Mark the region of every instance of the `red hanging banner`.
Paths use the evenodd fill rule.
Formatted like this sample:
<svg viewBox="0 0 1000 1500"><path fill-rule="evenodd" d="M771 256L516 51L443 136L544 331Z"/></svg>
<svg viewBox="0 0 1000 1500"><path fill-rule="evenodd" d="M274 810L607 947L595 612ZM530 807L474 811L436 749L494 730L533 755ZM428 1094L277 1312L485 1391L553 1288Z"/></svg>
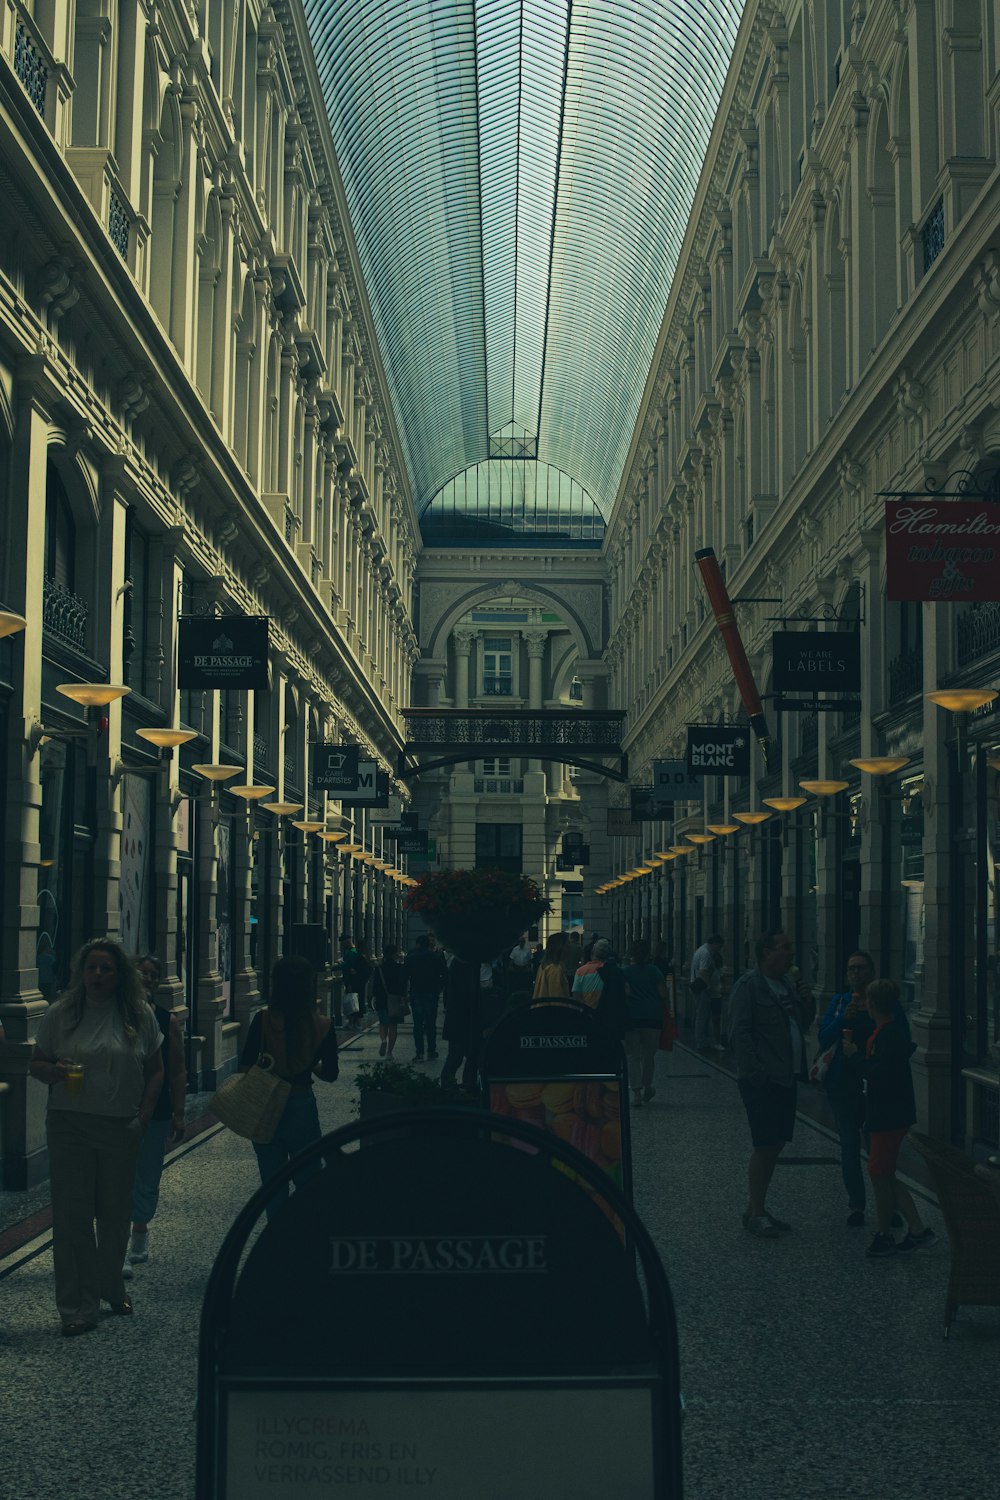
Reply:
<svg viewBox="0 0 1000 1500"><path fill-rule="evenodd" d="M985 500L932 499L923 498L886 501L887 598L896 601L1000 601L1000 506Z"/></svg>

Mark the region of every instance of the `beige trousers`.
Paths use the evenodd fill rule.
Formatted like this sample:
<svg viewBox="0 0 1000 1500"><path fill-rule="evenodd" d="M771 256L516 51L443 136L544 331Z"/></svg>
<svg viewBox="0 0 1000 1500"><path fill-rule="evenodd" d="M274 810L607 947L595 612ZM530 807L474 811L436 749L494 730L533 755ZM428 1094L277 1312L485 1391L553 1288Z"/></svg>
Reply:
<svg viewBox="0 0 1000 1500"><path fill-rule="evenodd" d="M101 1300L120 1304L126 1297L122 1269L128 1242L135 1165L143 1134L135 1120L63 1110L50 1110L46 1118L53 1222L53 1256L57 1307L63 1321L96 1321Z"/></svg>
<svg viewBox="0 0 1000 1500"><path fill-rule="evenodd" d="M630 1027L625 1031L624 1042L628 1066L628 1085L634 1090L651 1086L654 1072L655 1058L661 1032L660 1027Z"/></svg>

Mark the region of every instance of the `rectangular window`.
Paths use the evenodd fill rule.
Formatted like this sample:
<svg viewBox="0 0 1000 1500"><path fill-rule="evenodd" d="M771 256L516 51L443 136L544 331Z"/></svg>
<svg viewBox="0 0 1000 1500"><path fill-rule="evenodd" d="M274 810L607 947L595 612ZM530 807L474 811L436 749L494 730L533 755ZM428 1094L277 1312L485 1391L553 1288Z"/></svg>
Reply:
<svg viewBox="0 0 1000 1500"><path fill-rule="evenodd" d="M482 637L482 650L483 696L511 696L513 692L513 666L512 639L508 637Z"/></svg>
<svg viewBox="0 0 1000 1500"><path fill-rule="evenodd" d="M476 868L496 868L516 873L522 873L522 828L520 824L488 824L476 823Z"/></svg>
<svg viewBox="0 0 1000 1500"><path fill-rule="evenodd" d="M481 775L485 777L511 777L511 757L492 757L481 762Z"/></svg>

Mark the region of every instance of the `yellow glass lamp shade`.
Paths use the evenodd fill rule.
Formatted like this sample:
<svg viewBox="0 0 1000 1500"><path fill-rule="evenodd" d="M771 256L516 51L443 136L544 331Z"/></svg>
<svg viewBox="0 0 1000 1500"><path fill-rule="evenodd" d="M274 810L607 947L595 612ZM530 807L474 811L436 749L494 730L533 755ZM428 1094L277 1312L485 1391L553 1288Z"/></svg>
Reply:
<svg viewBox="0 0 1000 1500"><path fill-rule="evenodd" d="M995 771L1000 771L1000 756L995 755L988 757L987 762L988 766Z"/></svg>
<svg viewBox="0 0 1000 1500"><path fill-rule="evenodd" d="M714 840L716 835L713 833L686 833L685 837L693 843L697 845L706 845Z"/></svg>
<svg viewBox="0 0 1000 1500"><path fill-rule="evenodd" d="M675 856L685 855L690 852L689 846L670 846L669 852Z"/></svg>
<svg viewBox="0 0 1000 1500"><path fill-rule="evenodd" d="M987 689L957 689L935 690L926 695L930 701L951 712L972 712L993 701L998 696L997 690Z"/></svg>
<svg viewBox="0 0 1000 1500"><path fill-rule="evenodd" d="M661 865L672 861L680 857L679 851L674 850L670 850L663 853L660 857Z"/></svg>
<svg viewBox="0 0 1000 1500"><path fill-rule="evenodd" d="M48 858L46 859L41 859L38 861L40 868L52 868L55 864L55 858Z"/></svg>
<svg viewBox="0 0 1000 1500"><path fill-rule="evenodd" d="M907 766L910 762L910 758L905 756L876 756L872 757L861 757L853 759L848 763L864 773L876 776L889 775Z"/></svg>
<svg viewBox="0 0 1000 1500"><path fill-rule="evenodd" d="M196 732L192 730L161 728L140 728L135 730L136 736L159 748L174 748L188 742L196 737Z"/></svg>
<svg viewBox="0 0 1000 1500"><path fill-rule="evenodd" d="M303 810L303 804L299 803L285 802L275 801L277 802L262 802L261 805L264 809L272 812L277 816L286 816L299 811Z"/></svg>
<svg viewBox="0 0 1000 1500"><path fill-rule="evenodd" d="M78 683L58 684L56 690L82 706L89 707L99 707L106 706L131 692L130 687L122 684Z"/></svg>
<svg viewBox="0 0 1000 1500"><path fill-rule="evenodd" d="M789 795L772 797L762 799L767 806L778 812L788 812L793 811L804 805L808 799L806 797Z"/></svg>
<svg viewBox="0 0 1000 1500"><path fill-rule="evenodd" d="M761 824L769 819L773 814L769 811L756 810L756 811L737 812L733 814L734 818L740 822L748 826L755 826Z"/></svg>
<svg viewBox="0 0 1000 1500"><path fill-rule="evenodd" d="M739 824L720 823L706 824L706 829L715 836L726 836L740 831Z"/></svg>
<svg viewBox="0 0 1000 1500"><path fill-rule="evenodd" d="M10 635L20 632L26 628L26 620L24 616L12 611L0 610L0 638L4 638Z"/></svg>
<svg viewBox="0 0 1000 1500"><path fill-rule="evenodd" d="M338 831L326 831L321 833L321 838L326 842L332 844L343 841L347 838L346 832Z"/></svg>
<svg viewBox="0 0 1000 1500"><path fill-rule="evenodd" d="M836 779L818 779L816 780L802 780L798 783L804 791L817 796L832 796L848 788L848 782Z"/></svg>
<svg viewBox="0 0 1000 1500"><path fill-rule="evenodd" d="M322 822L318 822L307 820L293 820L292 826L303 833L310 834L318 831L323 828Z"/></svg>
<svg viewBox="0 0 1000 1500"><path fill-rule="evenodd" d="M192 770L210 781L219 782L226 781L241 773L242 767L224 764L216 764L197 764L192 766Z"/></svg>
<svg viewBox="0 0 1000 1500"><path fill-rule="evenodd" d="M248 802L272 796L275 790L273 786L245 784L231 785L226 788L227 792Z"/></svg>

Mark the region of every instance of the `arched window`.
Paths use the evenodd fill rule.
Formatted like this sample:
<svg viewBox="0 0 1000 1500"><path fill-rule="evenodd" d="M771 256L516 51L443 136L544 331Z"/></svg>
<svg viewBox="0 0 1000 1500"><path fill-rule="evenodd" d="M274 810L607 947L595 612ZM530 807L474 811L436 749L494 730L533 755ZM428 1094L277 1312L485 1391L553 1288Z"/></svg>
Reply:
<svg viewBox="0 0 1000 1500"><path fill-rule="evenodd" d="M75 582L75 525L69 500L63 483L55 466L50 461L47 467L46 489L45 542L45 579L63 589L72 592Z"/></svg>

